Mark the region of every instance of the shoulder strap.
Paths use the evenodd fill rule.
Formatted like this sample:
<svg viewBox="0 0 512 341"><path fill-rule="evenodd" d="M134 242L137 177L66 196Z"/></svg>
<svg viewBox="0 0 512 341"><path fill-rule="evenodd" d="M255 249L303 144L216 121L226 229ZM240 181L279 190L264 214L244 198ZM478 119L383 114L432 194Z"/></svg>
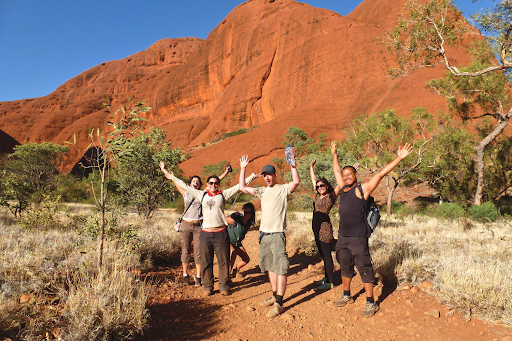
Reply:
<svg viewBox="0 0 512 341"><path fill-rule="evenodd" d="M357 187L359 190L361 194L362 198L362 200L366 202L366 200L364 198L364 193L362 187L362 185L358 183L357 186Z"/></svg>
<svg viewBox="0 0 512 341"><path fill-rule="evenodd" d="M187 206L186 206L181 218L183 218L183 217L187 211L191 206L193 202L193 201L196 199L192 197L192 199L189 205Z"/></svg>
<svg viewBox="0 0 512 341"><path fill-rule="evenodd" d="M200 222L200 227L202 227L202 223L200 217L201 219L202 211L202 203L204 198L207 193L208 192L204 191L200 201L200 203L198 211L198 219Z"/></svg>

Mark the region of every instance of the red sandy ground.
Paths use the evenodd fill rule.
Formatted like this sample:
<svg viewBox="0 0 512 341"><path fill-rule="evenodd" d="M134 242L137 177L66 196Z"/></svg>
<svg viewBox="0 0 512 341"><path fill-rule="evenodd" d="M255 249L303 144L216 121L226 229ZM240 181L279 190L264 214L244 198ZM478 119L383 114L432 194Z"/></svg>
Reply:
<svg viewBox="0 0 512 341"><path fill-rule="evenodd" d="M318 257L310 257L288 245L290 268L284 306L286 311L279 317L271 319L266 317L266 310L258 304L271 294L267 276L259 272L257 231L249 231L244 244L252 260L244 269L245 279L235 279L230 296L221 296L215 284L215 295L203 298L203 288L182 285L180 265L156 268L145 274L149 280L153 281L154 291L149 300L150 324L141 340L392 340L396 341L415 340L475 340L512 341L511 331L503 326L493 325L478 319L467 321L425 292L387 286L376 290L381 310L374 316L369 318L359 317L365 302L363 286L358 275L353 282L352 293L356 300L355 304L340 308L333 306L343 292L338 282L333 289L323 292L316 292L313 282L323 277L323 263ZM438 318L430 315L428 311L441 313ZM340 276L338 270L334 276Z"/></svg>

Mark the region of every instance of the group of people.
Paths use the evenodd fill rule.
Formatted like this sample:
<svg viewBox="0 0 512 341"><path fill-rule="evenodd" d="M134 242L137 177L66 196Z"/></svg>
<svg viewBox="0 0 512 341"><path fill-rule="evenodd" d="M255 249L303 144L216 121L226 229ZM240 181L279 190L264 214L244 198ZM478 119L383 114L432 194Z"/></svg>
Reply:
<svg viewBox="0 0 512 341"><path fill-rule="evenodd" d="M201 179L194 175L188 185L166 170L163 161L160 166L166 177L174 182L185 199L185 211L182 224L182 257L184 282L188 283L188 264L191 258L191 244L193 239L195 261L197 273L195 280L197 286L202 285L206 295L213 295L213 256L217 257L220 294L229 295L231 276L241 276L240 269L249 262L249 257L241 243L248 229L255 221L255 207L249 202L242 207L243 213L236 212L226 218L224 211L226 201L238 191L260 198L262 215L259 230L259 266L262 272L267 272L273 295L261 301L260 306L268 307L267 317L276 317L284 311L283 300L286 291L289 263L286 251L286 213L288 196L295 191L300 182L295 162L291 166L292 182L278 185L276 168L271 165L264 166L260 174L252 174L245 179L246 169L250 163L247 155L240 158L240 175L238 184L226 190L220 190L220 178L213 174L208 178L206 190L201 190ZM366 317L374 315L379 309L373 297L374 275L368 244L371 231L365 220L366 202L383 177L413 151L410 143L398 149L397 157L369 180L358 186L356 169L352 166L341 168L337 157L336 144L332 141L333 170L337 184L335 188L324 178L317 179L314 170L316 159L310 165L311 179L316 192L314 203L312 226L316 244L324 262L325 277L317 283L319 290L331 289L334 285L334 266L331 252L334 248L341 271L343 294L335 304L339 308L355 301L350 293L351 280L355 276L354 267L356 266L364 284L367 300L361 316ZM339 195L340 199L339 211L340 215L339 235L335 244L329 213ZM257 177L263 177L266 187L251 187L247 186ZM242 258L235 267L236 256Z"/></svg>

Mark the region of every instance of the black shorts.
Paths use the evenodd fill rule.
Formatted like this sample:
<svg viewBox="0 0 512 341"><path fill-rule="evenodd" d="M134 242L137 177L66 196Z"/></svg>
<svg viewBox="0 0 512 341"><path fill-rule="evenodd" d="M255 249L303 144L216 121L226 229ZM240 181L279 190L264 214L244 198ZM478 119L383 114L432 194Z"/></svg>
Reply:
<svg viewBox="0 0 512 341"><path fill-rule="evenodd" d="M374 274L372 262L369 250L368 241L368 237L346 237L340 236L336 245L336 257L339 264L340 264L341 276L348 278L351 278L355 276L354 266L357 267L363 283L374 283Z"/></svg>

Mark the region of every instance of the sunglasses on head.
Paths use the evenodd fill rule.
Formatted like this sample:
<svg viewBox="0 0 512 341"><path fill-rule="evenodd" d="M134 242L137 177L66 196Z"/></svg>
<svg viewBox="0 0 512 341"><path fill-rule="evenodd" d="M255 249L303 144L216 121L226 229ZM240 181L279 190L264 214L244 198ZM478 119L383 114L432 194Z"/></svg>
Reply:
<svg viewBox="0 0 512 341"><path fill-rule="evenodd" d="M207 183L210 185L219 185L219 182L216 182L212 181Z"/></svg>
<svg viewBox="0 0 512 341"><path fill-rule="evenodd" d="M316 189L326 187L326 185L324 184L319 184L321 185L317 185L316 188Z"/></svg>

